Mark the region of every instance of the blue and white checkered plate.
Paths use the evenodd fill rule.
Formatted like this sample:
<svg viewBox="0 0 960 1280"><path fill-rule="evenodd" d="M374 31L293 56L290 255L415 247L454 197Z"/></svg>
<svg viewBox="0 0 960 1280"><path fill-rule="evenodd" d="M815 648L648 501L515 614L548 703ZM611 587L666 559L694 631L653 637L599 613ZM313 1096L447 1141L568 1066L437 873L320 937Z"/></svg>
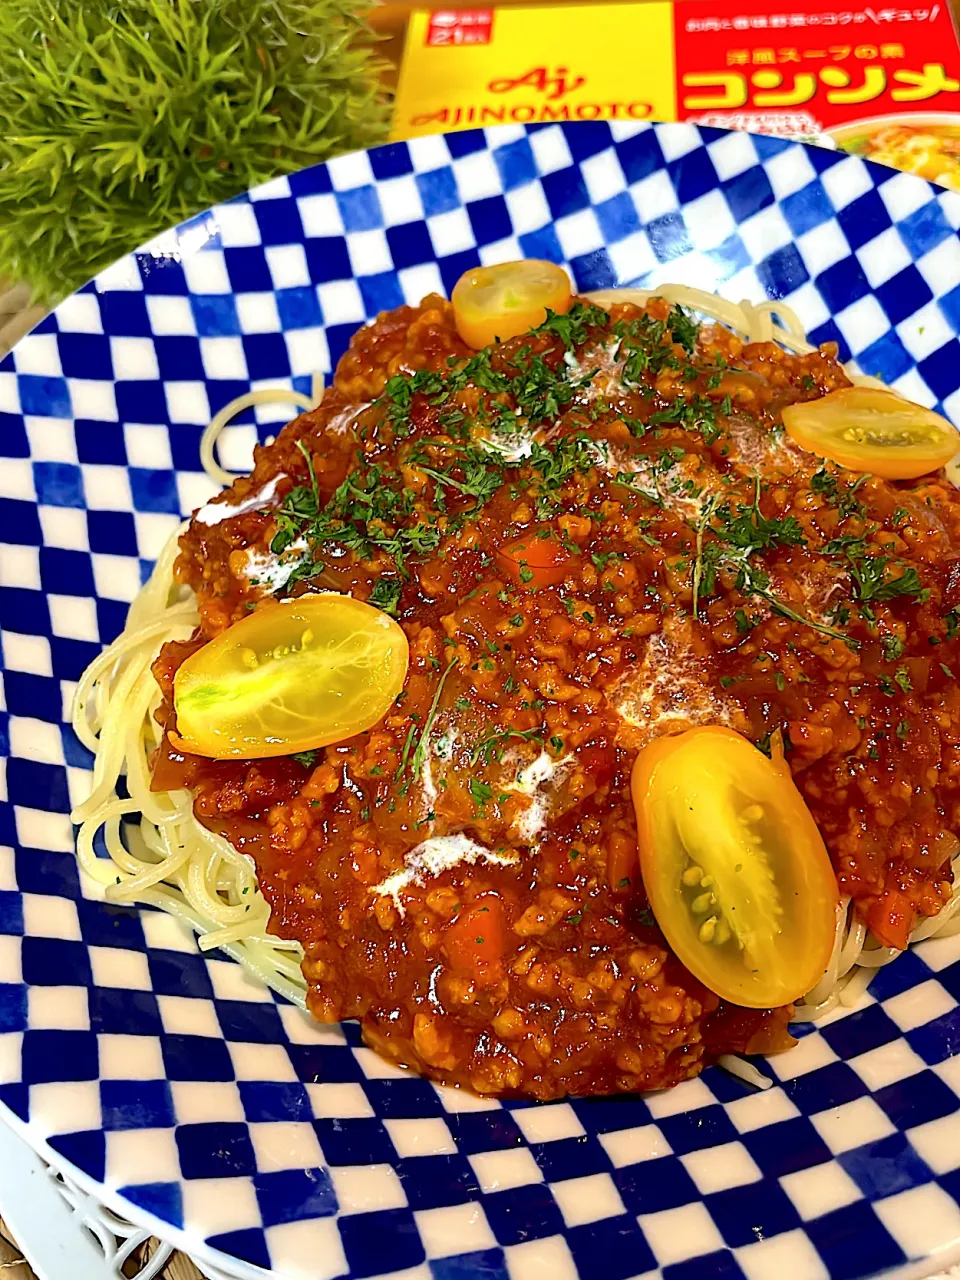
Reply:
<svg viewBox="0 0 960 1280"><path fill-rule="evenodd" d="M468 266L530 256L563 262L581 291L629 283L686 282L737 299L785 298L816 342L837 341L842 356L960 423L960 199L912 177L825 149L686 126L589 124L466 132L386 146L274 181L159 238L68 298L0 364L0 739L7 777L0 773L0 1111L31 1143L116 1210L232 1276L393 1277L415 1280L618 1280L660 1275L669 1280L852 1280L881 1273L927 1275L960 1255L960 988L960 939L926 942L881 972L854 1012L821 1025L788 1054L761 1065L775 1086L757 1093L715 1069L667 1094L535 1105L483 1100L398 1072L361 1045L355 1025L320 1027L216 953L201 958L191 935L161 913L106 907L78 875L68 810L85 792L90 759L65 722L80 671L121 629L127 607L176 522L211 495L197 455L201 429L220 406L250 387L285 385L308 392L314 371L329 373L356 327L380 311L450 287ZM284 410L264 406L227 434L226 463L245 468L254 438L275 432Z"/></svg>

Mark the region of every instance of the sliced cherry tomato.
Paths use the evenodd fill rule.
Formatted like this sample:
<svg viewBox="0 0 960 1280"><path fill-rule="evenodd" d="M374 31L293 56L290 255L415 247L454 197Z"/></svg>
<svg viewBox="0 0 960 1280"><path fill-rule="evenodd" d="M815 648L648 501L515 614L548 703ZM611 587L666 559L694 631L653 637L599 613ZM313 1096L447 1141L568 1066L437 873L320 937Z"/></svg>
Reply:
<svg viewBox="0 0 960 1280"><path fill-rule="evenodd" d="M553 263L537 260L521 260L488 267L474 267L462 275L455 286L452 295L456 327L465 344L478 350L496 341L503 341L526 332L544 322L548 309L555 313L565 313L572 304L571 283L565 272Z"/></svg>
<svg viewBox="0 0 960 1280"><path fill-rule="evenodd" d="M704 985L729 1002L754 1009L786 1005L812 989L825 970L833 946L838 895L834 872L817 826L793 783L763 753L735 731L708 726L655 740L638 755L632 774L632 790L637 819L641 871L649 902L658 924L678 958Z"/></svg>
<svg viewBox="0 0 960 1280"><path fill-rule="evenodd" d="M558 583L563 580L569 568L570 553L554 536L540 537L533 533L529 533L507 543L496 551L496 558L502 568L521 584L534 589Z"/></svg>
<svg viewBox="0 0 960 1280"><path fill-rule="evenodd" d="M960 434L947 419L936 413L904 399L890 390L855 385L832 392L819 399L787 406L782 411L783 422L791 439L802 448L833 461L850 470L869 473L887 479L911 479L936 471L960 451Z"/></svg>
<svg viewBox="0 0 960 1280"><path fill-rule="evenodd" d="M186 659L174 677L174 701L180 745L188 752L215 758L250 758L287 755L341 741L372 726L384 716L403 686L409 660L407 639L398 624L378 609L344 595L325 593L262 606Z"/></svg>

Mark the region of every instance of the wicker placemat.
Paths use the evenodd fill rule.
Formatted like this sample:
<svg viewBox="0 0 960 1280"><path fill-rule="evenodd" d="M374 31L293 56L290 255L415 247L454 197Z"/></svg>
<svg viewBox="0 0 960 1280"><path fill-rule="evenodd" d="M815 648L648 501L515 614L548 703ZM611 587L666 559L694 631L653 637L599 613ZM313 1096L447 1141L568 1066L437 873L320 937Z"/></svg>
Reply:
<svg viewBox="0 0 960 1280"><path fill-rule="evenodd" d="M23 1258L19 1251L13 1243L1 1218L0 1221L0 1274L4 1280L35 1280L35 1275Z"/></svg>
<svg viewBox="0 0 960 1280"><path fill-rule="evenodd" d="M0 1219L0 1280L37 1280L36 1275L24 1259L1 1217ZM158 1275L157 1280L204 1280L202 1274L188 1257L180 1253L174 1253ZM159 1242L154 1237L134 1252L123 1268L123 1276L134 1277L143 1269L159 1246ZM49 1277L49 1280L69 1280L69 1277Z"/></svg>
<svg viewBox="0 0 960 1280"><path fill-rule="evenodd" d="M22 284L12 284L0 277L0 357L6 354L19 339L38 323L45 313L46 308L29 305L30 287ZM3 1275L3 1280L7 1280L7 1276Z"/></svg>

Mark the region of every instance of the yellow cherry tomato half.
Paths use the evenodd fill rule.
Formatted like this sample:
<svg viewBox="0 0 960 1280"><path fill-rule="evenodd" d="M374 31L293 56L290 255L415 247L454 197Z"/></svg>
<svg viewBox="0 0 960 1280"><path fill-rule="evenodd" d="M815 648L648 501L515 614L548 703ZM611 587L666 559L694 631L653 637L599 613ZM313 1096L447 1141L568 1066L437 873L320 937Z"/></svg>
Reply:
<svg viewBox="0 0 960 1280"><path fill-rule="evenodd" d="M380 610L345 595L323 593L262 606L191 655L177 671L173 685L178 734L186 751L213 758L252 758L287 755L341 741L372 727L384 716L403 686L409 662L407 638L399 625Z"/></svg>
<svg viewBox="0 0 960 1280"><path fill-rule="evenodd" d="M548 309L555 313L565 313L572 304L571 282L565 272L553 263L539 260L521 260L488 267L474 267L463 274L455 285L452 295L456 327L460 336L467 345L478 350L498 340L504 341L528 331L544 322Z"/></svg>
<svg viewBox="0 0 960 1280"><path fill-rule="evenodd" d="M826 970L834 941L838 892L834 872L817 826L791 779L747 739L727 728L704 727L657 739L639 753L632 774L632 794L637 817L641 871L649 903L659 926L677 957L706 987L734 1005L769 1009L790 1003L811 990Z"/></svg>
<svg viewBox="0 0 960 1280"><path fill-rule="evenodd" d="M960 434L947 419L930 410L906 400L889 390L863 386L853 386L832 392L819 399L784 407L782 417L787 433L798 446L835 462L847 469L894 480L912 479L935 471L946 464L960 449Z"/></svg>

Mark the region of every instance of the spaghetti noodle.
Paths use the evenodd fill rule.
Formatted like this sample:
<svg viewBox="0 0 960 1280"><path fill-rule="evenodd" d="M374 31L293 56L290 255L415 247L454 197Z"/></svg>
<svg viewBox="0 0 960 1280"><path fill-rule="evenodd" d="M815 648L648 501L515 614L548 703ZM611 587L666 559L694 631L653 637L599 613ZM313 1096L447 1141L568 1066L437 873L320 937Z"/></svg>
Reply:
<svg viewBox="0 0 960 1280"><path fill-rule="evenodd" d="M235 474L225 469L218 460L217 445L224 430L235 417L245 409L271 403L290 403L306 411L316 408L320 403L323 392L323 374L316 374L313 379L312 392L310 396L290 388L261 388L244 393L230 401L217 412L202 433L199 449L201 465L211 480L222 486L230 485L236 478Z"/></svg>

